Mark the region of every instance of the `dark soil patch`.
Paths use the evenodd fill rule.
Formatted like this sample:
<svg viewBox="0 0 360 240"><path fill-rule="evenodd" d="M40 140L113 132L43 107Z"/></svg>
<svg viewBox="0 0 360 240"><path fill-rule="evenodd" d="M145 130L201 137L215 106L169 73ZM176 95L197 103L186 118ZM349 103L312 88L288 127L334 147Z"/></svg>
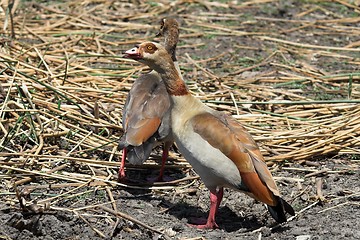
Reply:
<svg viewBox="0 0 360 240"><path fill-rule="evenodd" d="M352 165L350 161L343 160L334 162L334 160L323 161L322 168L330 170L328 174L318 176L323 180L322 191L326 202L319 202L316 195L315 177L304 178L306 172L300 170L303 166L291 166L299 170L277 171L273 175L283 178L277 181L284 197L294 206L297 212L311 205L307 210L301 213L294 219L278 227L263 205L241 193L226 189L223 201L218 212L217 219L220 229L214 230L198 230L187 225L194 218L202 217L206 218L209 205L209 192L198 179L190 186L173 190L159 190L155 191L111 189L119 210L154 228L164 230L175 239L197 238L214 239L258 239L260 234L262 239L295 239L300 236L309 235L313 239L356 239L360 237L358 229L360 225L358 220L360 212L359 197L360 187L358 181L360 175L358 171L344 170L344 166ZM161 236L127 220L121 219L117 222L108 214L98 209L94 211L78 211L87 222L64 209L80 207L107 201L103 189L99 191L88 186L89 194L78 199L62 200L57 211L46 211L41 214L30 214L4 204L2 204L0 233L12 239L100 239L99 235L91 229L91 226L101 231L110 239L161 239ZM142 181L146 181L147 173L142 175ZM299 182L290 180L296 178Z"/></svg>

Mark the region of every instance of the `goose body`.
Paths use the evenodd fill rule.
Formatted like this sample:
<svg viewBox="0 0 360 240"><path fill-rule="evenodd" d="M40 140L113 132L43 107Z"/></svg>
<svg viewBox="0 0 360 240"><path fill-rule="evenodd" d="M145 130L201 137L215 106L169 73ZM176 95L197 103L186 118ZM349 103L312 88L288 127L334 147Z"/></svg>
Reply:
<svg viewBox="0 0 360 240"><path fill-rule="evenodd" d="M140 76L134 83L128 95L123 112L123 128L125 132L119 143L119 148L124 149L125 147L127 157L130 163L135 164L142 164L150 155L152 149L163 142L172 142L170 134L170 99L165 87L160 77L156 72L152 71L152 72Z"/></svg>
<svg viewBox="0 0 360 240"><path fill-rule="evenodd" d="M201 114L215 114L212 110L201 103L198 99L194 98L190 95L187 96L174 97L171 99L175 102L173 111L176 117L172 122L172 126L176 143L179 150L184 157L192 166L199 175L208 189L215 189L219 186L224 186L234 188L241 185L241 178L238 170L235 164L231 161L223 161L225 156L221 151L215 148L199 134L195 132L193 123L195 118ZM184 110L186 109L191 109L191 112Z"/></svg>
<svg viewBox="0 0 360 240"><path fill-rule="evenodd" d="M202 228L214 228L218 227L215 220L215 216L223 195L223 187L227 187L241 191L254 198L266 204L271 214L277 222L286 222L285 212L295 215L293 208L286 201L282 199L272 176L257 145L251 136L241 124L231 117L212 109L190 94L181 76L177 72L176 68L170 56L160 44L145 42L138 47L128 50L125 56L146 64L159 73L164 82L172 102L171 113L171 126L175 141L181 153L199 175L210 192L210 211L206 224L196 226Z"/></svg>
<svg viewBox="0 0 360 240"><path fill-rule="evenodd" d="M118 178L121 182L125 177L125 158L132 164L141 164L148 159L151 153L152 149L159 145L163 144L162 162L159 176L157 180L162 182L165 162L168 156L168 152L173 142L170 127L170 97L162 80L160 75L155 71L151 71L150 73L141 75L134 83L127 97L123 110L123 117L122 121L124 133L119 142L118 148L123 149L123 153ZM179 36L179 29L178 22L174 19L163 19L160 30L158 34L164 36L164 42L167 50L175 62L176 68L180 75L180 70L176 60L175 51Z"/></svg>

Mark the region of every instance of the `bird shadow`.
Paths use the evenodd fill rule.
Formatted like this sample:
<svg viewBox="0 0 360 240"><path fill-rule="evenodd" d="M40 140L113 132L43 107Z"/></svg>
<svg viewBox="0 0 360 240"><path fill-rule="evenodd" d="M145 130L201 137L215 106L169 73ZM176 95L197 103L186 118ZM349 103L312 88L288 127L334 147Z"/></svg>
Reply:
<svg viewBox="0 0 360 240"><path fill-rule="evenodd" d="M159 203L159 207L169 210L165 211L165 212L173 216L183 222L190 224L194 223L193 219L202 219L206 220L208 216L208 211L203 211L198 205L198 201L194 199L194 203L190 202L190 203L182 201L170 200L160 195L154 195L151 189L133 189L129 188L124 190L130 194L126 197L122 196L123 198L132 199L137 199L143 201L149 202L156 199ZM280 225L277 227L276 223L272 224L263 217L259 217L254 215L248 215L242 216L241 213L234 211L227 206L220 206L216 215L216 221L219 227L227 232L234 232L240 230L243 232L250 232L265 227L271 228L275 232L285 231L287 228ZM155 169L146 169L141 171L137 170L131 170L127 171L128 181L129 185L142 186L146 186L167 185L167 182L157 183L148 182L149 176L157 176L159 170ZM171 169L167 169L163 175L169 176L175 179L181 179L185 177L183 171Z"/></svg>
<svg viewBox="0 0 360 240"><path fill-rule="evenodd" d="M146 186L150 186L167 185L172 183L170 182L177 180L185 178L186 175L180 170L174 169L165 169L164 174L164 180L163 182L159 182L156 180L159 176L160 168L150 168L148 169L128 169L126 172L126 178L121 181L121 182L126 184L140 186L138 185Z"/></svg>
<svg viewBox="0 0 360 240"><path fill-rule="evenodd" d="M168 157L166 161L164 172L164 182L154 182L158 179L161 167L161 157L152 154L150 159L158 164L131 164L127 162L125 166L126 166L126 178L120 181L124 183L135 184L144 184L148 185L157 184L163 185L170 181L177 180L181 179L185 177L185 173L183 172L182 168L176 167L175 161L172 157Z"/></svg>
<svg viewBox="0 0 360 240"><path fill-rule="evenodd" d="M262 220L253 215L249 216L241 216L228 207L224 206L219 208L216 217L216 221L220 229L222 229L229 233L238 231L240 230L245 233L254 231L262 228L263 227L271 228L271 232L280 232L285 231L289 229L289 227L285 227L274 222L272 224L268 225ZM180 220L185 218L189 224L192 224L192 219L197 219L198 218L206 220L208 216L208 211L204 211L197 206L182 202L180 203L172 203L167 201L163 201L164 204L171 204L168 213L174 216Z"/></svg>
<svg viewBox="0 0 360 240"><path fill-rule="evenodd" d="M204 211L198 206L193 205L186 202L174 202L164 198L163 196L154 195L151 190L143 189L126 189L125 191L132 195L126 198L136 199L148 202L150 202L153 200L157 200L161 203L157 206L167 210L165 212L175 217L181 222L187 222L188 224L192 224L194 219L203 219L206 221L208 215L208 211ZM219 207L217 214L216 221L220 229L222 229L229 233L233 232L240 231L245 233L260 229L264 227L270 228L272 232L281 232L285 231L289 229L289 227L275 224L277 223L270 224L266 224L263 218L261 219L253 215L246 216L242 216L238 213L235 212L227 206Z"/></svg>
<svg viewBox="0 0 360 240"><path fill-rule="evenodd" d="M244 217L240 216L226 206L219 208L216 217L216 221L219 227L227 232L234 232L243 229L246 231L250 231L259 228L263 226L260 222L253 218ZM206 220L208 216L208 211L204 211L197 206L192 205L187 203L182 202L180 203L164 203L172 205L169 209L168 213L174 216L180 220L185 218L189 224L192 224L194 219L202 219Z"/></svg>

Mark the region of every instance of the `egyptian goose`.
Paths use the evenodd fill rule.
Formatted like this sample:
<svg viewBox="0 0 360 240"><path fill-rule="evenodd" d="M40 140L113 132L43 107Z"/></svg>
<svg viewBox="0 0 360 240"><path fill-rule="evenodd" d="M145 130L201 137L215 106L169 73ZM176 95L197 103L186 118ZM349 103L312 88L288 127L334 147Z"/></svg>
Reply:
<svg viewBox="0 0 360 240"><path fill-rule="evenodd" d="M157 181L163 181L163 175L165 163L168 156L168 152L173 142L170 127L170 98L165 86L157 72L154 71L140 76L133 85L127 97L123 110L123 117L122 121L124 133L119 142L118 148L123 150L122 158L118 176L119 181L125 180L125 160L127 157L131 164L141 164L148 159L153 148L159 145L163 144L162 162L160 172ZM164 43L168 51L176 65L180 74L180 70L176 60L175 50L179 37L179 23L174 19L169 18L162 20L160 30L157 36L164 35Z"/></svg>
<svg viewBox="0 0 360 240"><path fill-rule="evenodd" d="M188 88L176 69L170 55L159 43L146 42L125 52L125 57L130 58L145 64L159 73L165 84L173 105L171 111L171 125L176 145L181 153L199 175L210 192L210 212L206 223L202 225L197 225L197 228L217 228L215 216L223 196L223 186L242 191L253 198L266 204L271 215L279 223L288 221L284 213L295 214L293 208L281 197L275 182L256 143L244 127L231 117L212 109L190 94Z"/></svg>

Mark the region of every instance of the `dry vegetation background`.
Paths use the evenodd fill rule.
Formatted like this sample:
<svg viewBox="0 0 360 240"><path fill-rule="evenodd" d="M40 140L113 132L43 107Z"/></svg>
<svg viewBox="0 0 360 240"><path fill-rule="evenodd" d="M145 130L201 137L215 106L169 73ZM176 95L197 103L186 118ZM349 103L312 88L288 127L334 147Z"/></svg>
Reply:
<svg viewBox="0 0 360 240"><path fill-rule="evenodd" d="M185 189L196 181L189 164L174 150L167 168L182 172L184 177L173 182L147 186L143 184L123 184L116 181L121 154L117 149L117 142L122 133L121 112L127 94L133 82L147 68L122 57L123 51L144 40L153 40L162 17L174 16L181 22L181 33L178 51L180 66L192 93L210 106L230 113L242 123L254 137L273 170L303 172L313 177L332 172L317 161L326 159L346 159L339 172L358 171L360 151L360 6L359 1L278 1L264 0L242 1L129 1L1 1L0 17L0 156L1 198L7 208L36 213L50 211L64 211L77 215L100 236L107 235L92 225L86 214L90 212L110 218L113 214L129 220L130 215L123 215L114 201L113 191L118 187L128 189L150 189L154 191ZM150 161L141 167L127 166L138 171L156 169L159 155L155 152ZM102 200L82 202L94 188L103 193ZM50 189L57 194L40 194ZM66 205L71 200L82 204ZM163 233L146 225L151 231ZM320 190L317 196L324 200Z"/></svg>

